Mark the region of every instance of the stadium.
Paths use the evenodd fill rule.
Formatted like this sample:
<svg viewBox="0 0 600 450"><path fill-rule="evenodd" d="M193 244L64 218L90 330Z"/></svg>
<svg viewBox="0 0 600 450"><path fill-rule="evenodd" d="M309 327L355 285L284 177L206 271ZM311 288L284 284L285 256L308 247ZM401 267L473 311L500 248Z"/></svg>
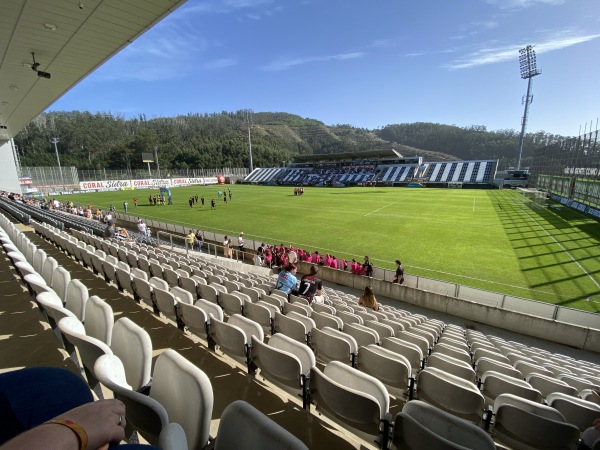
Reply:
<svg viewBox="0 0 600 450"><path fill-rule="evenodd" d="M14 58L0 59L0 72L16 89L0 86L0 97L6 100L0 124L1 191L0 218L3 341L0 352L0 393L6 401L20 397L2 442L35 425L45 424L16 438L34 440L52 436L83 448L100 443L96 429L110 426L112 440L147 443L161 449L403 448L574 448L600 413L600 334L598 260L600 195L598 130L537 149L529 171L499 172L496 160L430 161L401 149L299 157L279 167L206 171L190 174L83 174L68 168L59 177L31 174L21 167L13 138L24 126L91 71L184 2L131 0L122 5L104 3L78 19L63 1L48 0L41 9L21 0L8 5L8 28L21 30L1 48L6 56L40 43L33 23L57 23L64 34L44 44L56 63L30 80L22 78ZM277 270L254 259L264 242L304 250L298 261L298 279L316 265L325 295L322 304L276 289ZM370 276L345 270L343 264L368 252L375 264ZM394 282L393 262L399 250L411 255L402 284ZM97 206L107 223L81 216L72 203ZM358 302L368 286L376 293L379 309L362 307ZM185 236L200 223L204 231L202 253ZM226 258L226 237L242 235L246 237ZM315 264L316 251L337 256L335 265ZM129 239L108 238L107 227L129 229ZM147 201L161 195L176 198L173 205ZM82 60L80 42L94 42ZM190 199L195 196L209 201L203 210ZM41 83L60 72L51 90ZM140 217L153 233L139 233ZM39 196L21 196L39 185ZM207 205L213 197L219 201L214 211ZM448 270L454 260L464 271ZM303 196L292 195L297 187L305 188ZM396 242L410 242L411 253Z"/></svg>

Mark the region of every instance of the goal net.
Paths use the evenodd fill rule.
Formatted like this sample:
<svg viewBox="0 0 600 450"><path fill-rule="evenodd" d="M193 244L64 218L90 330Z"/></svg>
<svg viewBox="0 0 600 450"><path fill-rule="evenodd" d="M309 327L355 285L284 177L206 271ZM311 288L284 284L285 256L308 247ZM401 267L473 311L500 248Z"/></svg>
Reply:
<svg viewBox="0 0 600 450"><path fill-rule="evenodd" d="M519 203L522 209L524 205L534 209L539 209L545 207L547 202L546 198L547 194L546 191L536 189L524 188L517 188L515 191L515 203Z"/></svg>

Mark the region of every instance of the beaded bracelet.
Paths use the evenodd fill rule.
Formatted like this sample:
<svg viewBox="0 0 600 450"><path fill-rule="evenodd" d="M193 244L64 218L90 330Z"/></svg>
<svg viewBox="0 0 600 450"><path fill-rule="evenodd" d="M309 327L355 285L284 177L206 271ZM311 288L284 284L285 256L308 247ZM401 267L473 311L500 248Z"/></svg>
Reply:
<svg viewBox="0 0 600 450"><path fill-rule="evenodd" d="M45 423L48 424L55 424L64 426L72 430L76 434L79 444L80 450L86 450L88 441L88 437L86 432L81 426L74 422L70 420L66 419L54 419Z"/></svg>

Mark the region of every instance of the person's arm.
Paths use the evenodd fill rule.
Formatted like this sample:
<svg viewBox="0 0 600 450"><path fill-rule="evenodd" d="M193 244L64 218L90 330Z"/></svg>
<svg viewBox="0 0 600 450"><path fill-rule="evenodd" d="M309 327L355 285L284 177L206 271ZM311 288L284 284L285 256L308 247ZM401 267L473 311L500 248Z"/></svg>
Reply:
<svg viewBox="0 0 600 450"><path fill-rule="evenodd" d="M54 423L44 423L17 436L0 447L1 450L44 450L49 448L59 450L78 450L83 447L92 450L108 448L108 444L119 442L125 438L125 406L118 400L101 400L88 403L67 412L55 418L74 422L81 431L77 432L67 426ZM82 438L88 444L84 446L85 442L81 442Z"/></svg>

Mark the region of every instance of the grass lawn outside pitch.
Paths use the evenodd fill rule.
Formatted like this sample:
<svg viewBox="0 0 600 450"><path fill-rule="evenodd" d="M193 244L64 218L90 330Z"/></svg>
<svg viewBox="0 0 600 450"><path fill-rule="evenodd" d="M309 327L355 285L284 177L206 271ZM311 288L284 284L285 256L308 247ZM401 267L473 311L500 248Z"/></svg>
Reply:
<svg viewBox="0 0 600 450"><path fill-rule="evenodd" d="M63 201L94 205L106 209L112 204L122 213L124 200L129 203L129 214L236 236L243 230L246 238L273 244L290 245L350 260L368 255L376 266L393 269L395 259L401 259L407 273L433 278L483 289L600 313L600 304L587 299L600 296L600 226L597 222L567 208L557 211L547 208L522 205L520 196L511 190L496 190L381 188L305 188L304 196L293 196L293 187L227 185L171 188L174 205L149 206L148 196L158 194L158 190L146 190L77 194L59 197ZM189 196L205 196L205 206L188 207ZM232 191L232 200L217 199L217 190ZM217 203L217 209L211 212L210 201L214 197ZM139 208L133 208L133 197L138 197Z"/></svg>

